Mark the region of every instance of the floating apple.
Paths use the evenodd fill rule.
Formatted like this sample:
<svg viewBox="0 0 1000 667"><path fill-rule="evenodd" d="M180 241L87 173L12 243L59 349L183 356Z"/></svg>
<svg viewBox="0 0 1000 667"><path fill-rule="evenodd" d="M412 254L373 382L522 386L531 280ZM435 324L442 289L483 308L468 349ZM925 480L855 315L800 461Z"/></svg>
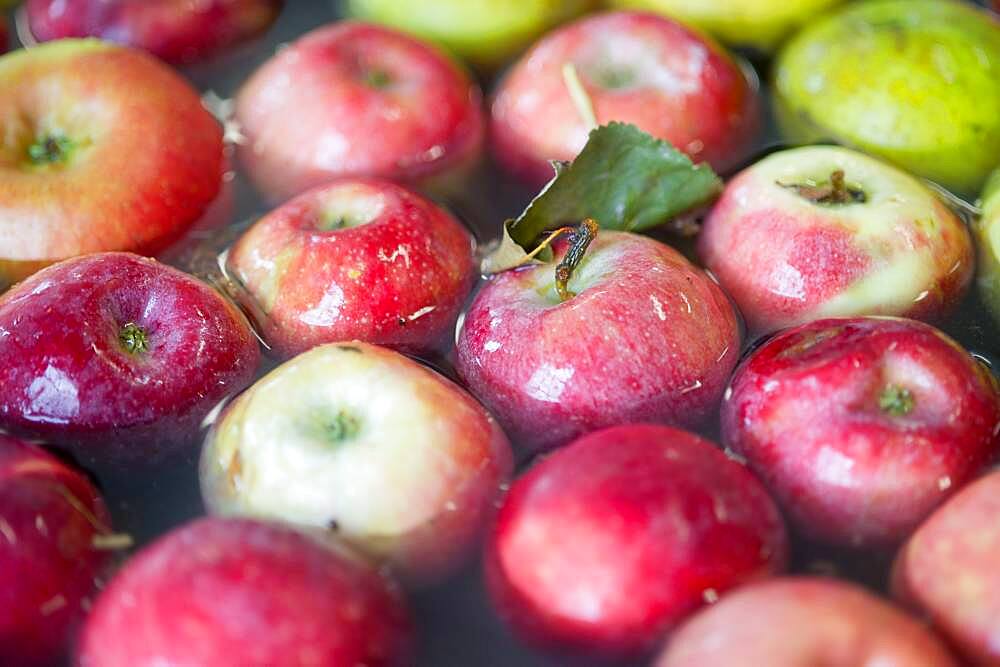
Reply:
<svg viewBox="0 0 1000 667"><path fill-rule="evenodd" d="M202 453L201 470L202 495L210 512L275 518L317 528L353 543L365 552L392 565L412 584L426 584L450 574L473 548L504 481L509 477L512 465L509 443L494 421L470 396L441 376L396 352L359 342L320 346L291 360L263 378L225 409L210 433Z"/></svg>
<svg viewBox="0 0 1000 667"><path fill-rule="evenodd" d="M778 572L784 567L787 544L781 516L764 489L743 466L729 459L711 443L687 432L662 426L626 425L589 434L544 459L512 484L486 546L487 584L503 618L526 642L590 654L637 656L653 648L668 630L706 602L713 602L732 587Z"/></svg>
<svg viewBox="0 0 1000 667"><path fill-rule="evenodd" d="M852 3L840 11L813 23L785 47L776 63L775 100L786 136L798 143L832 139L883 157L907 170L965 193L977 193L1000 156L1000 116L994 110L1000 106L1000 23L995 16L966 3L935 0L894 0L886 2Z"/></svg>
<svg viewBox="0 0 1000 667"><path fill-rule="evenodd" d="M1000 452L1000 394L991 373L956 343L932 326L895 317L818 320L779 334L753 353L736 373L722 409L723 438L728 447L745 458L783 506L788 517L804 534L821 540L850 546L894 544L904 539L935 508Z"/></svg>
<svg viewBox="0 0 1000 667"><path fill-rule="evenodd" d="M86 477L39 448L5 436L0 436L0 610L0 663L19 667L46 666L58 663L67 651L78 624L84 616L99 579L110 562L111 552L105 548L110 531L110 519L104 504L96 490Z"/></svg>
<svg viewBox="0 0 1000 667"><path fill-rule="evenodd" d="M811 21L815 21L819 13L843 0L798 0L791 2L780 0L701 0L695 3L688 0L612 0L611 5L619 7L655 11L672 17L687 24L703 29L729 45L750 47L763 51L771 51L790 33Z"/></svg>
<svg viewBox="0 0 1000 667"><path fill-rule="evenodd" d="M257 341L244 318L227 300L201 281L165 265L127 253L102 253L68 260L37 273L0 297L0 408L0 426L12 432L43 439L68 448L87 462L152 462L196 440L201 421L219 401L249 384L260 360Z"/></svg>
<svg viewBox="0 0 1000 667"><path fill-rule="evenodd" d="M475 279L471 236L454 217L424 198L390 182L366 179L345 179L312 190L288 202L258 221L238 239L228 255L228 269L262 316L260 324L266 341L280 356L290 357L323 343L357 339L415 353L434 351L453 331L454 323Z"/></svg>
<svg viewBox="0 0 1000 667"><path fill-rule="evenodd" d="M375 176L431 187L445 187L480 157L484 123L480 91L460 66L430 46L394 30L358 22L342 21L314 30L282 50L263 65L240 90L236 100L236 118L246 138L240 155L256 187L272 201L281 201L340 176Z"/></svg>
<svg viewBox="0 0 1000 667"><path fill-rule="evenodd" d="M461 0L348 0L348 12L357 17L382 23L410 32L430 41L438 42L459 56L480 66L490 68L496 67L521 50L539 35L547 30L593 6L595 0L491 0L472 2Z"/></svg>
<svg viewBox="0 0 1000 667"><path fill-rule="evenodd" d="M974 226L979 254L979 266L978 285L984 302L991 311L996 321L1000 324L1000 171L996 171L988 182L981 199L982 215Z"/></svg>
<svg viewBox="0 0 1000 667"><path fill-rule="evenodd" d="M283 0L146 0L85 0L67 3L63 0L27 0L25 4L27 23L33 37L40 42L76 37L95 37L145 50L170 63L182 64L204 59L263 34L277 18L283 5Z"/></svg>
<svg viewBox="0 0 1000 667"><path fill-rule="evenodd" d="M753 165L732 180L706 220L698 245L703 261L737 303L752 331L758 334L828 316L903 315L920 319L939 319L958 303L973 274L974 254L970 235L964 223L925 184L878 160L840 147L816 146L778 152Z"/></svg>
<svg viewBox="0 0 1000 667"><path fill-rule="evenodd" d="M940 640L919 622L893 606L851 583L803 576L799 578L778 578L744 587L729 594L717 604L697 614L674 634L655 667L827 667L851 667L883 665L898 667L958 667Z"/></svg>
<svg viewBox="0 0 1000 667"><path fill-rule="evenodd" d="M220 191L224 166L222 128L202 105L198 93L168 67L143 53L93 40L62 40L30 49L21 49L0 58L0 134L5 138L0 148L0 289L57 260L103 250L126 250L155 255L202 217Z"/></svg>
<svg viewBox="0 0 1000 667"><path fill-rule="evenodd" d="M286 527L246 520L206 518L184 525L158 540L129 561L98 599L82 633L75 664L81 667L130 667L163 664L206 667L271 665L342 667L390 667L408 665L411 628L405 606L394 584L353 554Z"/></svg>
<svg viewBox="0 0 1000 667"><path fill-rule="evenodd" d="M544 37L507 73L492 103L492 144L502 165L529 183L541 185L552 177L551 160L571 160L583 149L593 125L619 121L631 123L652 135L666 140L698 161L708 161L715 169L724 169L743 158L755 138L759 125L757 91L742 69L721 48L669 19L643 13L613 12L583 18ZM567 65L574 67L575 77L567 80ZM576 92L572 80L578 81L582 90Z"/></svg>

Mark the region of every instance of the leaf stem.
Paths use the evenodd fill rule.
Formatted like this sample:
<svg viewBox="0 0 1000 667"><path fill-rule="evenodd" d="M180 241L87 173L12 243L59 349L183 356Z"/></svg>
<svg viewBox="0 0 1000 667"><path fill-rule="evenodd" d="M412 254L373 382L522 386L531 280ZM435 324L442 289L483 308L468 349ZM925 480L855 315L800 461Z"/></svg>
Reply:
<svg viewBox="0 0 1000 667"><path fill-rule="evenodd" d="M591 218L587 218L577 227L570 242L570 246L560 263L556 266L555 277L555 287L563 303L576 295L568 289L568 284L575 270L585 255L591 243L597 235L599 228L598 222Z"/></svg>

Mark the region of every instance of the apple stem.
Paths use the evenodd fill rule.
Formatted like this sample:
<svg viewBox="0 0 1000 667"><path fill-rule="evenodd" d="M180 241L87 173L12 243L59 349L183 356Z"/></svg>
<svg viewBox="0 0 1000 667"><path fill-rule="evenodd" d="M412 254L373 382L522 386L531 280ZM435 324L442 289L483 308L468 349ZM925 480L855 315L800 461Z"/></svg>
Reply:
<svg viewBox="0 0 1000 667"><path fill-rule="evenodd" d="M888 384L879 396L879 406L882 411L892 416L900 417L908 415L913 409L915 405L915 400L911 391L907 388L892 384Z"/></svg>
<svg viewBox="0 0 1000 667"><path fill-rule="evenodd" d="M578 225L570 241L570 245L562 260L557 266L555 272L555 286L562 302L568 301L576 295L568 289L568 284L576 268L582 260L592 242L597 235L599 228L598 224L593 218L588 218Z"/></svg>
<svg viewBox="0 0 1000 667"><path fill-rule="evenodd" d="M129 354L139 354L148 350L148 338L146 332L132 321L123 326L119 334L119 339L122 345Z"/></svg>
<svg viewBox="0 0 1000 667"><path fill-rule="evenodd" d="M28 147L28 155L32 163L36 165L41 165L65 162L73 146L73 142L63 135L51 134L40 137Z"/></svg>
<svg viewBox="0 0 1000 667"><path fill-rule="evenodd" d="M793 189L800 196L814 203L828 205L839 205L853 203L864 203L867 199L864 191L859 188L849 186L846 182L845 172L839 169L832 172L828 183L820 185L814 183L798 184L791 184L777 183L782 187Z"/></svg>

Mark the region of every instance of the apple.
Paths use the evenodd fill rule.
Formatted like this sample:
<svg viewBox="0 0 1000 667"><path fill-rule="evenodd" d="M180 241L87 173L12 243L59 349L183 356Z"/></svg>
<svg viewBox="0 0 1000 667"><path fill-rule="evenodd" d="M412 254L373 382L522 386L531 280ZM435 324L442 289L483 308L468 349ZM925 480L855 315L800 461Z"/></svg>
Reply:
<svg viewBox="0 0 1000 667"><path fill-rule="evenodd" d="M67 260L39 272L0 297L0 427L14 433L42 439L68 449L87 463L118 464L154 462L193 442L203 418L220 400L251 383L260 355L256 338L241 313L212 288L191 276L157 262L128 253L101 253Z"/></svg>
<svg viewBox="0 0 1000 667"><path fill-rule="evenodd" d="M739 354L740 340L737 314L718 285L675 250L650 238L624 232L601 231L568 284L575 297L562 302L554 287L554 268L565 252L564 245L553 261L494 275L479 291L467 312L457 337L456 367L464 382L496 416L513 441L527 450L542 450L565 444L579 435L611 425L644 421L683 426L697 426L715 410Z"/></svg>
<svg viewBox="0 0 1000 667"><path fill-rule="evenodd" d="M418 194L383 180L350 178L338 180L302 194L261 218L238 239L227 255L228 272L262 316L260 325L265 339L276 354L287 358L324 343L357 339L414 353L428 353L438 349L450 333L475 279L472 237L453 216Z"/></svg>
<svg viewBox="0 0 1000 667"><path fill-rule="evenodd" d="M950 338L927 324L905 319L868 317L819 320L778 334L754 352L737 370L720 414L725 445L744 458L782 504L790 522L808 537L845 546L889 546L904 540L930 512L997 455L1000 442L1000 393L990 372Z"/></svg>
<svg viewBox="0 0 1000 667"><path fill-rule="evenodd" d="M0 434L0 610L0 663L19 667L44 666L60 663L87 608L99 579L110 564L111 551L103 548L110 533L110 519L102 499L86 477L39 448Z"/></svg>
<svg viewBox="0 0 1000 667"><path fill-rule="evenodd" d="M69 39L16 51L0 58L0 133L6 138L0 148L0 289L57 260L93 252L122 249L152 255L164 249L202 216L220 193L224 168L222 129L203 105L197 92L171 69L143 53L99 41Z"/></svg>
<svg viewBox="0 0 1000 667"><path fill-rule="evenodd" d="M917 608L931 619L935 627L975 665L986 667L1000 664L1000 645L997 641L997 619L1000 615L1000 571L996 566L996 554L1000 546L1000 524L996 521L1000 508L1000 471L992 471L959 492L922 524L898 554L893 573L893 589L898 597Z"/></svg>
<svg viewBox="0 0 1000 667"><path fill-rule="evenodd" d="M585 17L548 34L512 67L497 90L491 109L491 132L494 151L502 166L530 184L540 185L552 178L551 160L572 160L584 146L592 126L613 121L628 122L657 137L666 140L699 162L705 161L722 171L743 159L756 138L760 123L756 85L722 48L673 21L651 14L632 12L611 12ZM566 79L566 65L572 65L593 113L593 123L581 112Z"/></svg>
<svg viewBox="0 0 1000 667"><path fill-rule="evenodd" d="M488 589L501 616L519 636L530 644L596 656L639 656L653 648L664 634L703 604L714 602L730 588L776 573L785 566L787 543L780 513L760 483L740 464L731 460L711 443L690 433L658 425L624 425L589 434L541 460L511 486L486 545L486 573Z"/></svg>
<svg viewBox="0 0 1000 667"><path fill-rule="evenodd" d="M982 215L974 224L976 244L979 251L978 278L978 285L983 301L998 323L1000 323L1000 170L996 170L989 180L981 198Z"/></svg>
<svg viewBox="0 0 1000 667"><path fill-rule="evenodd" d="M817 15L843 0L797 0L790 2L783 0L701 0L695 3L688 0L611 0L611 6L659 12L706 31L727 44L753 48L760 51L769 52L779 45L786 36L805 24L816 19Z"/></svg>
<svg viewBox="0 0 1000 667"><path fill-rule="evenodd" d="M207 437L201 457L201 492L210 513L274 518L319 529L336 539L345 539L378 560L389 564L411 585L434 583L455 571L475 545L502 485L511 475L512 457L507 439L487 412L462 390L443 377L396 352L360 342L319 346L279 366L226 407Z"/></svg>
<svg viewBox="0 0 1000 667"><path fill-rule="evenodd" d="M95 37L146 50L168 63L184 64L208 58L235 45L248 41L264 33L276 21L285 0L153 0L79 0L68 3L64 0L26 0L25 9L28 28L36 41L41 42L74 37Z"/></svg>
<svg viewBox="0 0 1000 667"><path fill-rule="evenodd" d="M8 35L8 31L7 26L5 22L1 16L0 18L0 54L4 53L7 49L9 40Z"/></svg>
<svg viewBox="0 0 1000 667"><path fill-rule="evenodd" d="M287 527L248 520L204 518L181 526L153 543L129 561L101 594L83 630L75 660L78 667L134 667L138 665L176 665L264 667L278 665L338 667L385 667L410 665L411 622L396 585L354 554Z"/></svg>
<svg viewBox="0 0 1000 667"><path fill-rule="evenodd" d="M703 261L737 303L753 333L761 334L827 316L898 315L930 320L942 319L959 301L973 274L974 252L968 228L933 191L914 178L878 160L841 147L816 146L781 151L761 160L732 179L706 220L698 244Z"/></svg>
<svg viewBox="0 0 1000 667"><path fill-rule="evenodd" d="M673 634L665 650L656 662L655 667L815 667L851 667L883 665L897 667L958 667L940 640L917 620L854 584L816 577L775 578L741 588L728 595L717 604L697 614Z"/></svg>
<svg viewBox="0 0 1000 667"><path fill-rule="evenodd" d="M435 189L449 189L480 156L485 123L479 88L459 66L434 48L394 30L359 22L341 21L315 29L272 57L243 85L236 98L235 117L245 137L239 153L252 181L269 200L279 202L341 176L375 176Z"/></svg>
<svg viewBox="0 0 1000 667"><path fill-rule="evenodd" d="M935 0L895 0L884 2L852 3L805 29L782 50L775 64L775 101L783 131L792 141L805 143L831 139L885 158L907 170L965 194L977 193L1000 156L1000 116L994 110L1000 106L1000 23L994 15L966 3Z"/></svg>

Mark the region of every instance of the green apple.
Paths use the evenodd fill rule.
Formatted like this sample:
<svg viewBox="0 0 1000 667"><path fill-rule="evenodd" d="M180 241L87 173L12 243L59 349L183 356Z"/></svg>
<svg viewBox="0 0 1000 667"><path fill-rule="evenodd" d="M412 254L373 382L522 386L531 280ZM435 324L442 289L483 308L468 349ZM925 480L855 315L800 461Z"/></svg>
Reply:
<svg viewBox="0 0 1000 667"><path fill-rule="evenodd" d="M821 11L843 1L836 0L702 0L693 2L689 0L611 0L610 4L617 7L647 10L661 13L708 32L721 41L734 46L747 46L763 51L771 51L790 33Z"/></svg>
<svg viewBox="0 0 1000 667"><path fill-rule="evenodd" d="M480 67L489 68L496 67L522 50L545 31L593 6L595 0L348 0L348 13L355 17L382 23L410 32L418 36L441 44L460 57Z"/></svg>
<svg viewBox="0 0 1000 667"><path fill-rule="evenodd" d="M851 5L805 29L782 50L776 63L775 99L780 123L787 137L798 144L831 139L883 157L912 172L964 194L977 193L1000 155L1000 23L989 13L953 0L882 0Z"/></svg>
<svg viewBox="0 0 1000 667"><path fill-rule="evenodd" d="M974 226L978 250L979 248L978 284L983 300L1000 324L1000 170L996 170L990 178L982 195L982 217Z"/></svg>

